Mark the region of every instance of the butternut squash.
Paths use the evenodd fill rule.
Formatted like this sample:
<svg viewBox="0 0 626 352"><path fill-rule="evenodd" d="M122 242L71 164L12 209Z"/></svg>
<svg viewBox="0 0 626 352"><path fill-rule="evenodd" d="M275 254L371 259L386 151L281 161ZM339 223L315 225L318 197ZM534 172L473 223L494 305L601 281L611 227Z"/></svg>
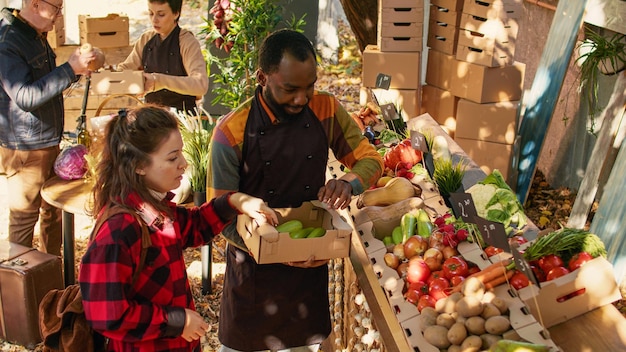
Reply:
<svg viewBox="0 0 626 352"><path fill-rule="evenodd" d="M357 208L362 208L368 206L384 206L396 203L411 197L419 197L421 194L421 189L412 184L409 180L403 177L394 177L383 187L367 190L360 195L357 200Z"/></svg>

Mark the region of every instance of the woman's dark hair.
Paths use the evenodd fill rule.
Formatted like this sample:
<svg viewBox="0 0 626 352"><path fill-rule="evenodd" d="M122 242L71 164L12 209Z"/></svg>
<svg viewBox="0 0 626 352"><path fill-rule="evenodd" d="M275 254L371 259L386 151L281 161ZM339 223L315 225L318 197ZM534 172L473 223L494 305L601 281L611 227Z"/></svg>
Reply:
<svg viewBox="0 0 626 352"><path fill-rule="evenodd" d="M150 154L157 150L162 143L171 133L179 128L178 119L171 113L163 108L153 105L145 105L128 111L123 110L106 125L103 149L97 166L93 191L93 208L91 212L91 216L97 216L101 209L111 204L115 204L125 207L124 202L130 193L136 192L141 199L162 211L169 213L169 209L151 194L145 183L144 178L136 173L136 169L151 164Z"/></svg>
<svg viewBox="0 0 626 352"><path fill-rule="evenodd" d="M169 4L170 7L173 13L178 13L179 15L177 19L177 22L180 17L182 9L182 0L148 0L150 4L151 3L165 4L165 3Z"/></svg>
<svg viewBox="0 0 626 352"><path fill-rule="evenodd" d="M312 57L315 61L316 55L314 47L304 34L290 29L281 29L270 34L263 42L259 50L259 54L258 67L268 75L276 71L285 52L288 53L301 62L306 60Z"/></svg>

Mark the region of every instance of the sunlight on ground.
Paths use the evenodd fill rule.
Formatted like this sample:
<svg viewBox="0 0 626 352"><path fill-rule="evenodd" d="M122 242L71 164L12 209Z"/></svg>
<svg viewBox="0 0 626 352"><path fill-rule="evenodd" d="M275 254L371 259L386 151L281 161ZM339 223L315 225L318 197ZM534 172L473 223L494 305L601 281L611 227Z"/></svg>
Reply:
<svg viewBox="0 0 626 352"><path fill-rule="evenodd" d="M188 265L187 269L187 273L189 278L195 278L200 279L202 276L202 265L201 261L194 261ZM212 277L216 277L214 276L225 273L225 269L226 263L218 263L212 262Z"/></svg>

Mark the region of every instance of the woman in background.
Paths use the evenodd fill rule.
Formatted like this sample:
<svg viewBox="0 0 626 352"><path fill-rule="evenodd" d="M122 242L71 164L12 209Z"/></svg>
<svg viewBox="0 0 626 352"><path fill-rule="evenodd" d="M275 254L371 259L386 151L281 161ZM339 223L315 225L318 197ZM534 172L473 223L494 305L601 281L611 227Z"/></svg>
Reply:
<svg viewBox="0 0 626 352"><path fill-rule="evenodd" d="M195 114L196 102L204 96L208 89L208 79L206 62L202 53L199 42L191 31L181 28L178 24L182 7L182 0L148 0L149 15L153 28L143 33L135 43L132 51L123 63L117 64L117 70L143 70L145 95L145 103L152 103L185 111L189 111Z"/></svg>

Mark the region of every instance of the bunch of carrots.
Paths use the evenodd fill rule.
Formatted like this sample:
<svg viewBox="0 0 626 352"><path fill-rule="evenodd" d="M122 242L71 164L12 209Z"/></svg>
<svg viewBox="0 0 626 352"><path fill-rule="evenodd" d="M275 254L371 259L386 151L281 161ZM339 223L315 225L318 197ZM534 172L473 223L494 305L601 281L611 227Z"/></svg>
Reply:
<svg viewBox="0 0 626 352"><path fill-rule="evenodd" d="M374 126L380 121L378 117L379 113L379 109L377 105L372 102L367 102L366 106L361 108L358 113L354 112L351 113L351 117L357 124L362 132L365 130L366 126Z"/></svg>
<svg viewBox="0 0 626 352"><path fill-rule="evenodd" d="M487 290L491 290L498 286L507 282L512 278L516 271L514 262L512 258L508 258L491 264L483 269L468 276L466 280L472 277L479 279ZM451 293L457 292L461 292L461 285L458 285L452 288Z"/></svg>

